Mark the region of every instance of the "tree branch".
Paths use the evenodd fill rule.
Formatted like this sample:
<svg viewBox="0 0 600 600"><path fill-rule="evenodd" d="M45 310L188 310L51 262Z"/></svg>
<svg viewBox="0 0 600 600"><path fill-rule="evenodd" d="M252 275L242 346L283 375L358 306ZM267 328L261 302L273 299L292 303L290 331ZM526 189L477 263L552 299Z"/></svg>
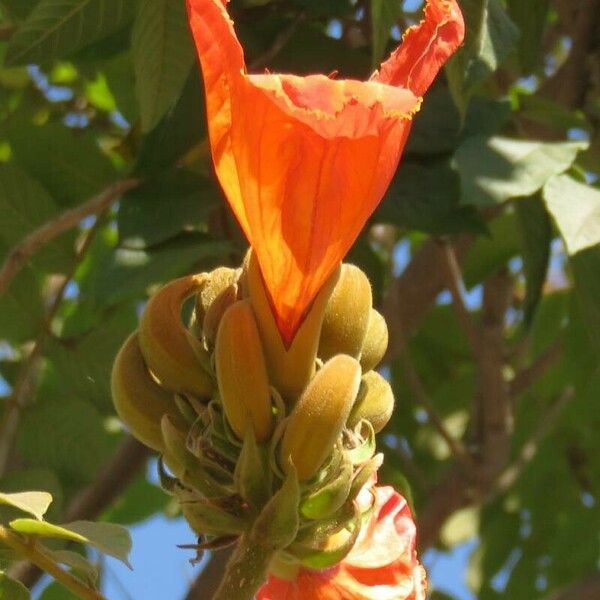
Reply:
<svg viewBox="0 0 600 600"><path fill-rule="evenodd" d="M510 384L510 392L512 397L516 398L525 392L534 384L554 365L562 358L563 351L561 341L555 341L544 353L543 352L531 366L517 373Z"/></svg>
<svg viewBox="0 0 600 600"><path fill-rule="evenodd" d="M417 329L433 305L439 293L445 289L446 281L446 271L439 258L439 250L437 242L433 239L426 242L415 255L402 275L393 281L383 302L382 311L388 325L390 335L388 349L384 361L391 361L400 354L404 343L403 336L409 338ZM459 262L463 259L475 240L474 236L465 234L458 236L452 244L456 257Z"/></svg>
<svg viewBox="0 0 600 600"><path fill-rule="evenodd" d="M230 547L214 553L208 563L197 577L193 585L189 590L185 600L207 600L213 597L216 591L224 577L227 564L233 552L233 548Z"/></svg>
<svg viewBox="0 0 600 600"><path fill-rule="evenodd" d="M28 235L9 252L0 271L0 297L5 293L13 279L27 263L33 255L50 242L62 234L78 225L84 218L101 213L127 191L139 185L140 179L127 179L113 184L97 195L80 205L63 213L54 219L46 223Z"/></svg>
<svg viewBox="0 0 600 600"><path fill-rule="evenodd" d="M600 571L598 571L577 582L570 587L552 595L548 600L598 600L600 597Z"/></svg>

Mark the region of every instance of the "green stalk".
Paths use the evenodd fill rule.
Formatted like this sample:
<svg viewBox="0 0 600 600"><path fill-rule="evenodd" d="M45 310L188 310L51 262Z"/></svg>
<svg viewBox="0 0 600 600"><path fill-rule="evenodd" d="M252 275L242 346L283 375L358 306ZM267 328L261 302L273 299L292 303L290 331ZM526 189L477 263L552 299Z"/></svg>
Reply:
<svg viewBox="0 0 600 600"><path fill-rule="evenodd" d="M227 565L225 575L212 600L253 600L256 593L265 582L267 578L269 565L276 551L263 545L265 540L251 539L248 534L244 534L240 538L234 552Z"/></svg>

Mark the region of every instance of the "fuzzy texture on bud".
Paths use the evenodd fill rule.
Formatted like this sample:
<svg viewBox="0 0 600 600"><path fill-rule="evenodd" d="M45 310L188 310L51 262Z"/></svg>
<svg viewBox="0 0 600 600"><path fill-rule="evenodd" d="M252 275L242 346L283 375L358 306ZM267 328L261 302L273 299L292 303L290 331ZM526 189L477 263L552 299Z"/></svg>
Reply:
<svg viewBox="0 0 600 600"><path fill-rule="evenodd" d="M161 452L165 449L161 429L161 418L166 414L183 427L185 425L173 398L173 394L168 392L154 381L148 371L138 344L138 333L131 334L121 348L113 365L111 383L113 401L118 415L134 437L149 447Z"/></svg>
<svg viewBox="0 0 600 600"><path fill-rule="evenodd" d="M233 430L240 439L244 439L246 430L249 425L253 426L257 442L264 442L270 437L273 422L270 387L260 338L251 304L247 299L233 303L226 311L221 320L217 334L215 349L215 359L218 387L225 414Z"/></svg>
<svg viewBox="0 0 600 600"><path fill-rule="evenodd" d="M361 352L367 331L372 303L372 293L370 284L365 274L356 266L349 264L342 264L340 277L328 302L323 321L318 354L321 359L326 360L337 354L345 354L358 358Z"/></svg>
<svg viewBox="0 0 600 600"><path fill-rule="evenodd" d="M338 355L329 360L316 374L303 393L290 416L283 435L280 450L280 464L284 470L289 469L290 459L296 468L300 481L306 481L315 475L330 455L343 429L359 389L361 373L359 362L347 355Z"/></svg>
<svg viewBox="0 0 600 600"><path fill-rule="evenodd" d="M348 427L354 427L362 419L368 420L372 425L375 432L377 433L381 431L390 420L394 407L394 399L393 392L390 385L387 380L375 371L370 371L363 376L355 404L352 409L348 422Z"/></svg>
<svg viewBox="0 0 600 600"><path fill-rule="evenodd" d="M181 309L185 299L197 292L205 280L205 275L190 275L172 281L164 286L150 298L140 322L139 335L140 347L148 367L166 389L179 393L189 393L201 397L209 397L213 387L211 379L198 358L198 353L202 352L201 344L185 328L181 319Z"/></svg>
<svg viewBox="0 0 600 600"><path fill-rule="evenodd" d="M383 316L377 311L373 309L370 312L368 327L361 354L360 361L363 372L369 371L375 368L383 358L387 349L388 343L388 330L386 322Z"/></svg>

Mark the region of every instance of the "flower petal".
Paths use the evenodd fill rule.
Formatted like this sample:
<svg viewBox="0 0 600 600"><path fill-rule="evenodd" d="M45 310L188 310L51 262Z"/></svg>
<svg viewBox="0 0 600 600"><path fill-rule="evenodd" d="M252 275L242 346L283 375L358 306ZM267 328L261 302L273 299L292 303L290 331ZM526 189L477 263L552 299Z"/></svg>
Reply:
<svg viewBox="0 0 600 600"><path fill-rule="evenodd" d="M379 72L374 73L372 80L390 85L408 88L417 96L422 96L431 84L442 66L463 42L465 29L462 15L456 0L427 0L425 8L425 18L417 25L407 30L403 37L402 43L382 65Z"/></svg>

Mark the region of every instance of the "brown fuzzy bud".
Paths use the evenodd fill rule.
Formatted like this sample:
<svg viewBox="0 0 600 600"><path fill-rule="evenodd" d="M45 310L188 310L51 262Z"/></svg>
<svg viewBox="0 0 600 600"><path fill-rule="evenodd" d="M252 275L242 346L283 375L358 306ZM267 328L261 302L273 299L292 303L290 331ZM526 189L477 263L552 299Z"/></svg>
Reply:
<svg viewBox="0 0 600 600"><path fill-rule="evenodd" d="M218 387L225 414L233 430L240 439L244 439L247 427L252 424L257 441L263 442L270 437L273 421L270 387L259 334L251 304L248 299L233 303L224 313L217 333L215 349L215 359Z"/></svg>
<svg viewBox="0 0 600 600"><path fill-rule="evenodd" d="M148 371L138 344L138 336L137 332L129 336L117 355L113 365L111 383L113 400L117 413L132 435L151 448L163 452L164 446L161 429L161 418L166 414L181 427L185 427L185 422L179 412L172 393L168 392L154 381Z"/></svg>
<svg viewBox="0 0 600 600"><path fill-rule="evenodd" d="M282 438L280 450L280 464L284 470L289 469L290 459L296 468L301 481L309 479L315 475L330 455L343 429L359 389L361 372L359 363L354 359L345 355L338 355L329 360L315 375L301 396L289 418Z"/></svg>
<svg viewBox="0 0 600 600"><path fill-rule="evenodd" d="M349 264L343 264L341 274L327 305L324 317L320 340L318 355L324 360L341 353L358 358L362 349L367 331L372 302L371 286L365 274L356 266Z"/></svg>
<svg viewBox="0 0 600 600"><path fill-rule="evenodd" d="M390 385L387 380L375 371L369 371L363 376L357 398L348 420L348 427L354 427L362 419L368 420L372 425L375 432L377 433L383 429L391 417L394 406L394 399L393 392Z"/></svg>
<svg viewBox="0 0 600 600"><path fill-rule="evenodd" d="M140 322L139 335L139 343L146 363L151 371L168 390L179 393L189 393L202 397L210 396L212 389L212 381L199 358L199 354L204 352L200 342L187 331L181 319L181 308L186 298L198 291L205 279L204 275L191 275L174 280L164 286L150 298Z"/></svg>
<svg viewBox="0 0 600 600"><path fill-rule="evenodd" d="M364 372L370 371L376 367L382 359L387 349L388 341L388 330L386 322L383 316L377 311L373 309L370 312L368 327L361 354L360 359L361 366Z"/></svg>

